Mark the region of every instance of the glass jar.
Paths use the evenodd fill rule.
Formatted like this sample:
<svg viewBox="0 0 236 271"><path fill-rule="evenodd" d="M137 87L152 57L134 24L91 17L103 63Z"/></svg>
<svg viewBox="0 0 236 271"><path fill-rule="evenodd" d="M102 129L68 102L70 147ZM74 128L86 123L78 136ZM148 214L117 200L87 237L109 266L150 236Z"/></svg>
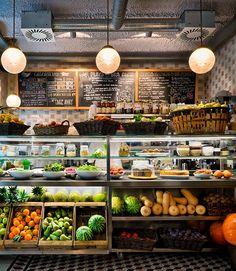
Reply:
<svg viewBox="0 0 236 271"><path fill-rule="evenodd" d="M134 114L142 114L142 102L135 102L134 105Z"/></svg>
<svg viewBox="0 0 236 271"><path fill-rule="evenodd" d="M152 113L155 114L159 114L160 112L159 104L158 101L153 101L152 106Z"/></svg>
<svg viewBox="0 0 236 271"><path fill-rule="evenodd" d="M50 146L48 145L43 145L41 151L41 155L44 156L50 156Z"/></svg>
<svg viewBox="0 0 236 271"><path fill-rule="evenodd" d="M132 101L127 101L125 104L125 113L128 114L132 114L133 112L133 105Z"/></svg>
<svg viewBox="0 0 236 271"><path fill-rule="evenodd" d="M111 112L111 102L108 102L107 100L106 105L106 112L104 113L110 114Z"/></svg>
<svg viewBox="0 0 236 271"><path fill-rule="evenodd" d="M111 112L112 114L116 113L116 105L114 101L112 102L111 103Z"/></svg>
<svg viewBox="0 0 236 271"><path fill-rule="evenodd" d="M124 157L128 156L129 154L130 149L128 145L126 144L128 143L121 143L119 149L119 156Z"/></svg>
<svg viewBox="0 0 236 271"><path fill-rule="evenodd" d="M11 145L10 144L7 148L7 156L17 156L18 154L18 150L17 146Z"/></svg>
<svg viewBox="0 0 236 271"><path fill-rule="evenodd" d="M66 156L69 157L75 157L76 155L76 148L75 144L69 144L67 145Z"/></svg>
<svg viewBox="0 0 236 271"><path fill-rule="evenodd" d="M116 107L116 112L117 114L121 114L124 113L124 102L122 101L118 101Z"/></svg>
<svg viewBox="0 0 236 271"><path fill-rule="evenodd" d="M168 103L164 102L166 103L162 103L161 106L161 114L164 115L168 115L170 111L170 107Z"/></svg>
<svg viewBox="0 0 236 271"><path fill-rule="evenodd" d="M64 143L58 143L56 144L55 155L58 156L64 156L65 154L65 147Z"/></svg>
<svg viewBox="0 0 236 271"><path fill-rule="evenodd" d="M34 156L39 156L40 154L40 146L38 145L33 145L31 149L31 155Z"/></svg>
<svg viewBox="0 0 236 271"><path fill-rule="evenodd" d="M81 157L86 156L90 156L89 152L88 145L81 145L80 148L80 155Z"/></svg>
<svg viewBox="0 0 236 271"><path fill-rule="evenodd" d="M106 113L106 103L107 102L103 101L101 103L101 113Z"/></svg>
<svg viewBox="0 0 236 271"><path fill-rule="evenodd" d="M28 149L26 145L23 145L19 146L19 155L22 156L27 156L28 154Z"/></svg>
<svg viewBox="0 0 236 271"><path fill-rule="evenodd" d="M149 114L150 110L149 112L149 104L146 100L143 104L143 113L145 114Z"/></svg>

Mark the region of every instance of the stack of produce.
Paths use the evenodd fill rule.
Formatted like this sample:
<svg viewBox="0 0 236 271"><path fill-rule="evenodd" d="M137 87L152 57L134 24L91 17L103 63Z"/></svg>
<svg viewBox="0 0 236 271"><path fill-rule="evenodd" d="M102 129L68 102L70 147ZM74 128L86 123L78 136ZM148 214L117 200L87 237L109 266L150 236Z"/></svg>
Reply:
<svg viewBox="0 0 236 271"><path fill-rule="evenodd" d="M41 216L41 208L39 207L16 207L13 211L13 215L9 233L9 239L14 241L19 242L22 240L28 241L33 240L38 240L39 232L39 227Z"/></svg>
<svg viewBox="0 0 236 271"><path fill-rule="evenodd" d="M95 214L90 217L88 221L87 226L84 225L77 228L76 233L76 240L79 241L89 241L95 239L97 239L93 237L98 234L103 234L101 233L105 232L106 224L106 220L104 216L97 214Z"/></svg>
<svg viewBox="0 0 236 271"><path fill-rule="evenodd" d="M46 216L42 223L42 236L40 240L49 240L56 241L58 240L63 241L67 241L72 240L73 222L73 210L70 208L57 208L56 210L52 209L46 213Z"/></svg>
<svg viewBox="0 0 236 271"><path fill-rule="evenodd" d="M48 124L40 124L42 123L36 124L33 128L33 129L36 135L42 136L43 135L67 135L69 130L70 124L68 120L65 120L61 123L57 123L54 121Z"/></svg>
<svg viewBox="0 0 236 271"><path fill-rule="evenodd" d="M23 121L19 119L19 117L13 114L7 113L4 113L0 114L0 135L23 135L24 133L30 126L25 125Z"/></svg>
<svg viewBox="0 0 236 271"><path fill-rule="evenodd" d="M199 232L199 231L188 229L171 228L165 227L167 228L160 228L159 231L162 243L164 247L180 249L197 250L201 250L204 245L208 242L208 238L204 235Z"/></svg>
<svg viewBox="0 0 236 271"><path fill-rule="evenodd" d="M7 221L8 223L9 209L10 211L9 207L5 206L7 207L4 207L0 208L0 240L3 240L6 233Z"/></svg>
<svg viewBox="0 0 236 271"><path fill-rule="evenodd" d="M131 215L135 215L139 214L142 204L140 200L135 196L129 195L131 196L125 196L124 199L121 198L117 196L113 196L112 199L112 214L117 215L126 214Z"/></svg>
<svg viewBox="0 0 236 271"><path fill-rule="evenodd" d="M226 215L230 213L232 213L236 211L236 202L234 198L228 196L211 193L205 197L204 198L203 200L205 205L206 205L207 209L209 215Z"/></svg>
<svg viewBox="0 0 236 271"><path fill-rule="evenodd" d="M157 190L156 193L156 202L154 202L147 197L142 195L141 199L143 203L143 206L140 211L142 216L150 216L151 214L156 215L169 215L173 216L184 215L193 215L195 214L200 215L204 215L207 209L203 205L199 205L199 201L197 197L193 195L191 191L187 189L181 189L181 194L182 192L183 197L175 197L169 192L165 192Z"/></svg>

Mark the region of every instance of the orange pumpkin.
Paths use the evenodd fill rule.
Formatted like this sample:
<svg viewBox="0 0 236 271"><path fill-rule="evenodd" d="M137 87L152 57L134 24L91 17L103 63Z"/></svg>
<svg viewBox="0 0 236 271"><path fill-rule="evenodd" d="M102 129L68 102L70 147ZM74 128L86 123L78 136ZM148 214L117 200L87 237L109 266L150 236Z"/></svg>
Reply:
<svg viewBox="0 0 236 271"><path fill-rule="evenodd" d="M213 241L217 244L222 245L226 244L226 241L224 237L222 226L223 223L219 222L215 222L211 224L210 229L210 235Z"/></svg>
<svg viewBox="0 0 236 271"><path fill-rule="evenodd" d="M234 213L227 216L223 223L223 233L226 240L228 242L233 245L236 245L236 213Z"/></svg>

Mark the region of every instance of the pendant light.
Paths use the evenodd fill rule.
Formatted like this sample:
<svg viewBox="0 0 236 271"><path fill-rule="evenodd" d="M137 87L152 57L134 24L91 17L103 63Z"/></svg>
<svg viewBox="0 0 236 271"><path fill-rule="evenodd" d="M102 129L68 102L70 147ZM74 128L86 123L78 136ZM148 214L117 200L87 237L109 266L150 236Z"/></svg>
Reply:
<svg viewBox="0 0 236 271"><path fill-rule="evenodd" d="M6 102L7 106L12 108L16 108L20 107L21 103L21 100L19 96L12 94L8 96L6 100Z"/></svg>
<svg viewBox="0 0 236 271"><path fill-rule="evenodd" d="M200 16L201 36L201 47L197 49L193 52L192 53L189 58L189 63L190 69L194 72L198 74L203 74L209 72L213 67L215 63L215 56L213 52L208 48L204 46L202 41L203 37L202 15L202 0L200 0Z"/></svg>
<svg viewBox="0 0 236 271"><path fill-rule="evenodd" d="M15 37L15 0L13 0L13 36L12 43L9 48L6 49L3 53L1 57L1 62L4 69L8 72L12 74L17 74L21 72L25 69L27 61L25 56L23 52L18 48L16 47L15 42L16 42Z"/></svg>
<svg viewBox="0 0 236 271"><path fill-rule="evenodd" d="M113 47L109 45L109 0L107 0L107 45L102 48L98 53L96 57L96 65L99 70L103 73L106 74L110 74L114 72L119 68L120 64L120 57L118 53Z"/></svg>

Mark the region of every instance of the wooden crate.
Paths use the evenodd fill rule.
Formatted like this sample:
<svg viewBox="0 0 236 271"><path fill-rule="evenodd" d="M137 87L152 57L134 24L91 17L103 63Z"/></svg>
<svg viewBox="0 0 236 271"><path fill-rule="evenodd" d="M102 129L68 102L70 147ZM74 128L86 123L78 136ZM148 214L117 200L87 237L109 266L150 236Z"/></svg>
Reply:
<svg viewBox="0 0 236 271"><path fill-rule="evenodd" d="M13 204L12 208L9 222L6 236L4 240L4 246L7 248L20 248L18 249L25 248L34 248L38 246L39 237L37 240L28 240L30 241L24 240L19 241L21 242L16 242L12 240L9 240L8 237L10 230L11 225L12 227L12 223L14 212L17 208L22 208L27 207L31 209L32 210L39 208L41 209L41 218L43 215L43 203L41 202L24 202L26 203L14 204ZM40 230L41 226L42 218L41 220L40 218L39 228Z"/></svg>
<svg viewBox="0 0 236 271"><path fill-rule="evenodd" d="M9 207L10 209L8 215L8 221L6 227L6 233L3 239L1 240L0 241L0 248L4 247L4 241L6 237L8 228L9 228L11 213L12 212L11 205L5 203L1 203L0 206L0 208Z"/></svg>
<svg viewBox="0 0 236 271"><path fill-rule="evenodd" d="M108 247L108 228L107 211L107 207L105 202L78 202L80 203L75 203L74 215L76 228L75 226L74 231L74 240L73 247L77 249L107 249ZM104 216L106 220L106 229L104 233L100 234L94 235L94 240L88 241L77 241L76 238L76 231L78 227L83 226L87 226L88 221L90 217L95 214L99 214Z"/></svg>
<svg viewBox="0 0 236 271"><path fill-rule="evenodd" d="M74 230L73 228L72 235L72 240L66 241L60 241L44 240L39 240L39 247L42 249L61 249L59 248L68 249L72 249L73 241L73 234ZM45 218L48 211L48 210L52 209L63 208L71 208L73 213L73 222L72 226L74 227L74 203L70 202L49 202L44 204L44 216L42 220ZM40 235L40 239L43 235L43 231L41 226Z"/></svg>

